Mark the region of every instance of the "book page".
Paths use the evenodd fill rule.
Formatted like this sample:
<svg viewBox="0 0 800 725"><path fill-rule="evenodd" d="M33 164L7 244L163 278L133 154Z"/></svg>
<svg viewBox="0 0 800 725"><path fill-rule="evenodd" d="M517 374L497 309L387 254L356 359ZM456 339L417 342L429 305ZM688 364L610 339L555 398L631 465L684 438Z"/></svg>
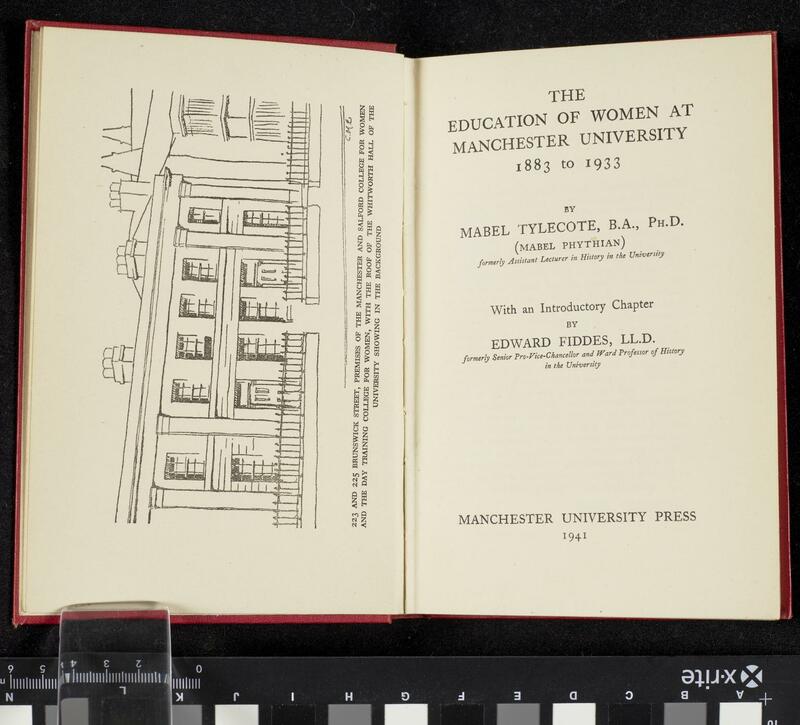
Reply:
<svg viewBox="0 0 800 725"><path fill-rule="evenodd" d="M423 60L418 63L416 454L414 608L418 612L511 615L725 618L779 617L779 491L771 36L751 36L518 52Z"/></svg>
<svg viewBox="0 0 800 725"><path fill-rule="evenodd" d="M21 468L20 612L29 615L54 613L67 604L91 601L154 600L178 614L388 614L403 608L403 364L402 335L403 59L391 53L252 40L45 27L37 35L28 206Z"/></svg>

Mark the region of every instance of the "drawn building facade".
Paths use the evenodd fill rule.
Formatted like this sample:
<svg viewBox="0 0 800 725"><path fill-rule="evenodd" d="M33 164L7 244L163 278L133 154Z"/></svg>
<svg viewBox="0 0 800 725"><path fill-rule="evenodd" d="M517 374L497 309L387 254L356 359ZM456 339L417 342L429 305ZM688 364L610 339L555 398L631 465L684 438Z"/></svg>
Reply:
<svg viewBox="0 0 800 725"><path fill-rule="evenodd" d="M135 344L106 348L103 358L103 376L131 386L116 521L147 522L157 509L265 510L274 526L316 525L316 439L318 334L295 329L292 307L319 303L319 207L309 203L309 196L319 183L318 138L311 107L244 99L237 103L227 96L214 100L171 94L168 103L152 94L143 96L149 112L140 140L135 127L137 97L133 93L129 145L126 126L105 130L123 146L103 159L116 178L111 186L111 205L131 217L129 238L117 248L117 272L131 280L141 300ZM167 127L157 128L153 119L162 119Z"/></svg>

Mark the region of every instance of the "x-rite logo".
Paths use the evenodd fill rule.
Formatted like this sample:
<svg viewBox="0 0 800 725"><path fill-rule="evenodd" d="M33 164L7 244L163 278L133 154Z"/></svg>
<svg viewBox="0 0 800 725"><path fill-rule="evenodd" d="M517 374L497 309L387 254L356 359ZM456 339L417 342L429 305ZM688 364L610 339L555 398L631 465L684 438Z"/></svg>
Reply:
<svg viewBox="0 0 800 725"><path fill-rule="evenodd" d="M760 687L763 683L763 668L758 665L746 665L740 669L734 668L713 668L683 669L681 675L682 684L695 686L707 690L714 686L722 685L741 686L751 689Z"/></svg>
<svg viewBox="0 0 800 725"><path fill-rule="evenodd" d="M763 678L763 671L761 667L756 665L746 665L740 672L740 681L746 688L757 688L762 684Z"/></svg>

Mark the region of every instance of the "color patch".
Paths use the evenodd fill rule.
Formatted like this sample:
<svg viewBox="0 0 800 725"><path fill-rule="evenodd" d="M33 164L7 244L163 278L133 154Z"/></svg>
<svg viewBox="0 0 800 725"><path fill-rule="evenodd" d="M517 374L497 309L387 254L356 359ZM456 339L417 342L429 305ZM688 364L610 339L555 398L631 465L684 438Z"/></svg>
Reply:
<svg viewBox="0 0 800 725"><path fill-rule="evenodd" d="M259 719L258 705L254 704L239 705L227 704L227 705L215 705L215 725L258 725Z"/></svg>
<svg viewBox="0 0 800 725"><path fill-rule="evenodd" d="M595 725L596 719L596 707L594 703L557 703L553 705L553 725Z"/></svg>
<svg viewBox="0 0 800 725"><path fill-rule="evenodd" d="M609 725L651 725L651 706L648 704L613 704L609 706Z"/></svg>
<svg viewBox="0 0 800 725"><path fill-rule="evenodd" d="M387 704L384 708L384 716L385 720L384 725L427 725L428 719L428 708L427 704Z"/></svg>
<svg viewBox="0 0 800 725"><path fill-rule="evenodd" d="M272 707L272 725L314 725L315 721L315 705L288 705L280 705Z"/></svg>
<svg viewBox="0 0 800 725"><path fill-rule="evenodd" d="M141 725L145 723L160 723L167 719L167 707L159 700L131 697L102 700L102 714L98 721L94 716L90 720L104 724L109 723L116 725ZM87 713L87 719L77 721L88 725L90 721Z"/></svg>
<svg viewBox="0 0 800 725"><path fill-rule="evenodd" d="M502 703L497 705L497 725L540 725L540 705L537 703Z"/></svg>
<svg viewBox="0 0 800 725"><path fill-rule="evenodd" d="M664 706L664 725L706 725L707 721L707 708L706 703L688 703L680 702L678 703L666 703Z"/></svg>
<svg viewBox="0 0 800 725"><path fill-rule="evenodd" d="M0 725L32 725L33 721L33 717L32 706L28 705L2 705L0 708Z"/></svg>
<svg viewBox="0 0 800 725"><path fill-rule="evenodd" d="M479 704L449 704L441 706L441 725L483 725L483 706Z"/></svg>
<svg viewBox="0 0 800 725"><path fill-rule="evenodd" d="M760 702L733 702L731 703L720 703L719 718L720 725L762 725L762 706Z"/></svg>
<svg viewBox="0 0 800 725"><path fill-rule="evenodd" d="M172 725L202 725L202 705L173 705L172 710Z"/></svg>
<svg viewBox="0 0 800 725"><path fill-rule="evenodd" d="M371 705L367 704L333 704L328 706L328 725L371 725Z"/></svg>
<svg viewBox="0 0 800 725"><path fill-rule="evenodd" d="M89 725L89 700L86 698L67 698L60 701L60 725Z"/></svg>

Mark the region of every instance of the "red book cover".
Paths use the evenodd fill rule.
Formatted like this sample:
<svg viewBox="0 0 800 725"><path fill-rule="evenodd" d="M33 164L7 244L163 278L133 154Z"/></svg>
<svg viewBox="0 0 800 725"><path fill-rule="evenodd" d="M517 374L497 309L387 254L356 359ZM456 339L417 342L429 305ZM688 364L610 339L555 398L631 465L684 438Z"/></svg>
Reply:
<svg viewBox="0 0 800 725"><path fill-rule="evenodd" d="M775 252L776 280L776 338L778 419L777 424L779 448L778 454L779 474L779 517L781 588L781 619L788 619L792 617L792 584L791 579L789 497L786 389L785 333L782 246L781 195L778 83L778 58L777 33L772 31L773 87L773 132L774 188Z"/></svg>
<svg viewBox="0 0 800 725"><path fill-rule="evenodd" d="M781 618L791 618L791 570L789 556L789 518L787 452L785 345L784 334L781 232L777 60L777 37L772 33L773 62L773 94L774 194L776 293L777 411L779 490L779 507ZM21 309L25 300L26 204L29 106L31 47L31 36L44 27L61 27L187 35L194 35L356 48L367 50L394 52L395 46L382 43L362 43L347 41L181 30L77 24L43 21L28 21L26 29L25 86L23 154L23 192L22 196L20 300ZM171 619L176 623L348 623L362 622L387 623L392 620L392 616L348 615L211 615L176 615ZM14 568L14 624L52 624L58 622L58 616L31 616L20 613L20 504L21 500L20 457L22 438L21 414L23 382L20 375L18 394L17 469L15 528L17 545L15 549ZM19 330L19 363L21 372L25 331L23 324L24 317L21 310ZM415 614L398 616L425 616Z"/></svg>

